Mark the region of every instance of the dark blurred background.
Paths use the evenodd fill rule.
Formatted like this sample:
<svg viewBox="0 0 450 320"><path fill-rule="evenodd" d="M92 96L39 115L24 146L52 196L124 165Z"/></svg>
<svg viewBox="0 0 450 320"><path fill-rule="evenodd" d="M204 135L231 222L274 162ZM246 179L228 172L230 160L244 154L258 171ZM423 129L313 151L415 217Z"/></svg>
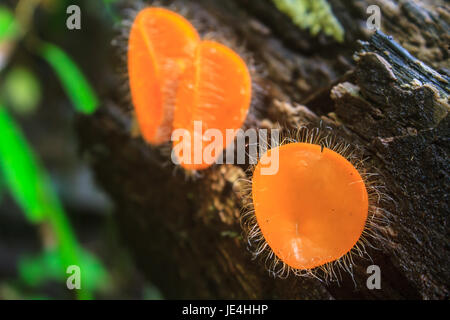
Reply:
<svg viewBox="0 0 450 320"><path fill-rule="evenodd" d="M4 157L18 159L30 149L34 155L28 159L31 164L36 162L43 174L50 178L50 193L54 192L64 210L60 212L68 221L69 228L61 231L76 237L75 247L92 254L93 260L86 262L86 272L96 278L85 298L158 299L162 298L157 288L143 279L122 244L113 217L113 204L96 184L89 166L89 160L80 154L74 128L74 122L79 113L89 113L96 108L108 90L121 84L117 80L111 40L117 35L121 9L114 0L77 1L55 0L0 0L0 104L23 143L13 148L6 138L2 140ZM0 299L66 299L81 298L66 288L66 275L60 273L65 262L58 253L58 223L52 223L52 218L39 221L32 221L24 208L28 205L20 197L23 180L19 183L19 187L11 192L9 185L17 173L0 154L4 172L0 171ZM77 107L76 93L64 80L57 66L59 62L63 71L78 73L93 98L92 110L84 111ZM81 18L81 30L70 30L66 27L67 7L73 3L82 7ZM45 58L42 48L46 42L58 48L53 58ZM1 135L12 128L0 128ZM58 52L65 56L66 60L57 58ZM33 188L40 188L38 179ZM72 72L64 63L71 64ZM75 75L69 79L78 79Z"/></svg>

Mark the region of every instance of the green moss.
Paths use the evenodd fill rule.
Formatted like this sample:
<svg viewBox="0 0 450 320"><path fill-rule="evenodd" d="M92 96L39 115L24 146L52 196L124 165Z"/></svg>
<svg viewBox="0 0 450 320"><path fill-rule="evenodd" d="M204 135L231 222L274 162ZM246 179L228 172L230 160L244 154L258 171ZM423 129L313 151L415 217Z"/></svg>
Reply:
<svg viewBox="0 0 450 320"><path fill-rule="evenodd" d="M342 42L344 39L344 30L337 19L335 18L329 5L326 0L273 0L274 3L279 10L289 16L296 25L303 29L309 29L312 35L316 35L320 32L324 32L326 35L334 37L337 41Z"/></svg>

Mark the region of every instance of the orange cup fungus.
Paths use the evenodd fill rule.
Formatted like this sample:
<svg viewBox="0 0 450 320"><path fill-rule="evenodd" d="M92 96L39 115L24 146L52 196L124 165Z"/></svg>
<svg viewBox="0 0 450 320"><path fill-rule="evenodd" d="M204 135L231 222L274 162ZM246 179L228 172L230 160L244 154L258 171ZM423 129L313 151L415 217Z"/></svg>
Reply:
<svg viewBox="0 0 450 320"><path fill-rule="evenodd" d="M194 151L198 151L202 154L206 144L201 145L199 150L193 147L200 133L200 142L204 140L203 133L208 129L215 129L223 135L224 140L220 142L223 150L226 146L225 139L225 129L238 130L242 125L248 112L251 101L251 78L246 64L232 49L213 41L202 41L194 27L182 16L166 9L153 7L142 10L135 19L130 33L128 51L128 70L132 99L139 125L144 139L152 145L159 145L169 141L173 130L178 129L185 130L189 137L188 141L173 141L173 147L182 142L191 149L192 161L185 161L179 158L180 165L186 169L199 170L209 167L212 163L202 160L194 162ZM197 120L202 122L202 132L194 132L194 124Z"/></svg>
<svg viewBox="0 0 450 320"><path fill-rule="evenodd" d="M134 107L142 135L149 144L157 145L169 141L172 129L173 113L177 87L180 76L193 58L195 50L200 38L196 30L185 18L174 12L162 8L150 7L139 12L134 21L129 35L128 52L128 68L130 88Z"/></svg>
<svg viewBox="0 0 450 320"><path fill-rule="evenodd" d="M191 151L191 156L186 158L190 161L180 159L180 165L186 169L199 170L207 168L210 164L204 159L195 161L195 154L203 154L203 141L195 142L196 136L200 136L201 141L206 130L215 129L219 131L223 141L213 141L221 146L220 150L226 149L226 130L231 129L235 130L241 127L247 115L251 100L251 78L245 62L232 50L222 44L212 41L202 41L196 50L194 62L186 71L181 80L179 90L177 94L173 129L186 129L189 134L188 141L183 141L184 137L173 142L174 148L180 143L187 145L187 149ZM194 129L194 121L201 121L201 133Z"/></svg>
<svg viewBox="0 0 450 320"><path fill-rule="evenodd" d="M253 173L252 186L252 198L257 224L267 244L279 260L293 270L309 270L337 260L347 254L356 244L364 231L369 209L368 194L365 184L359 172L345 157L334 151L316 144L304 143L292 143L278 147L279 171L273 175L262 175L261 171L265 158L270 157L272 149L262 156Z"/></svg>

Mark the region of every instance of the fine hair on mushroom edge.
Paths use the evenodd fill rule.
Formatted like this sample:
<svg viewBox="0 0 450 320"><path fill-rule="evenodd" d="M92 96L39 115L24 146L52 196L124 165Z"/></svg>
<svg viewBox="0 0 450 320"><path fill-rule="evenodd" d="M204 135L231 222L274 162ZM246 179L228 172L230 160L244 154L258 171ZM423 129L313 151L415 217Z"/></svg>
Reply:
<svg viewBox="0 0 450 320"><path fill-rule="evenodd" d="M226 28L218 30L217 23L214 24L207 12L201 10L197 11L190 7L185 6L179 2L172 2L168 5L158 1L153 1L146 3L140 1L130 3L128 8L123 10L124 19L118 28L118 34L113 40L112 44L116 49L119 61L118 75L123 86L120 87L122 109L126 112L132 114L131 134L135 137L141 136L137 122L130 93L129 78L127 67L128 44L131 28L136 17L143 9L156 7L170 10L182 16L190 22L197 30L203 40L210 41L216 41L229 48L242 58L246 64L251 78L251 101L246 118L241 128L245 130L247 128L252 127L252 123L259 113L258 107L262 90L258 84L263 76L262 68L258 67L255 62L251 53L245 48L245 44L241 43L235 36L231 37L231 33L226 31ZM201 178L209 169L218 166L214 164L209 168L202 170L189 170L173 164L170 158L172 150L172 146L171 141L157 145L148 144L149 148L160 160L162 166L168 166L173 167L174 173L181 170L187 179L194 179Z"/></svg>
<svg viewBox="0 0 450 320"><path fill-rule="evenodd" d="M256 164L247 169L247 179L241 179L239 182L243 200L243 207L240 222L250 252L254 260L262 261L270 275L276 278L287 278L291 273L297 276L315 278L326 283L333 282L339 283L342 278L342 271L348 273L356 284L353 278L354 257L357 256L366 259L372 259L367 251L367 246L377 250L380 246L389 244L387 227L389 227L391 213L385 208L394 201L387 193L382 177L373 166L369 158L363 156L363 152L360 147L352 145L336 135L330 127L323 127L321 122L319 127L310 128L302 126L292 131L283 131L278 143L280 147L295 143L303 143L317 145L323 150L325 148L335 152L345 158L359 173L367 191L368 199L368 210L364 228L356 244L346 253L337 259L309 269L300 269L292 267L280 258L269 245L264 236L258 223L253 202L252 182ZM273 145L269 146L267 141L259 141L267 146L264 150L270 150ZM301 210L300 202L297 207Z"/></svg>

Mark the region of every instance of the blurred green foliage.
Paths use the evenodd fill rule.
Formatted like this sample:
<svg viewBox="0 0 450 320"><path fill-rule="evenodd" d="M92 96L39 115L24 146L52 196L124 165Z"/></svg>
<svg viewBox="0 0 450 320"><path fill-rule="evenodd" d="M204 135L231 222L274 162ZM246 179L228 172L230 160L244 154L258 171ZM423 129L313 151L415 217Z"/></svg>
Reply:
<svg viewBox="0 0 450 320"><path fill-rule="evenodd" d="M273 0L274 3L279 10L289 16L296 25L303 29L309 29L312 35L317 35L321 30L327 35L334 37L337 41L342 42L344 39L344 30L339 22L334 16L330 6L326 0Z"/></svg>
<svg viewBox="0 0 450 320"><path fill-rule="evenodd" d="M0 43L4 41L10 40L18 35L19 27L12 12L7 8L2 6L0 6Z"/></svg>
<svg viewBox="0 0 450 320"><path fill-rule="evenodd" d="M4 185L4 179L2 175L2 171L0 168L0 203L1 203L3 195L4 189L5 188Z"/></svg>
<svg viewBox="0 0 450 320"><path fill-rule="evenodd" d="M68 276L65 271L69 265L78 265L82 272L82 289L76 292L79 299L91 299L94 291L107 282L108 274L100 262L93 256L82 249L75 236L59 198L46 171L39 161L21 130L7 110L6 105L19 114L31 112L39 105L41 98L41 89L39 81L29 69L12 65L6 76L0 75L0 191L7 189L31 223L49 226L50 234L53 239L51 246L47 246L40 255L33 257L24 257L20 262L19 273L22 280L30 286L34 286L51 279L65 282ZM86 114L91 114L97 109L98 99L82 72L71 58L58 46L32 38L30 50L40 56L53 68L65 91L77 111ZM20 27L12 11L6 7L0 5L0 73L8 55L2 55L3 45L21 41L19 34Z"/></svg>
<svg viewBox="0 0 450 320"><path fill-rule="evenodd" d="M58 47L52 44L43 43L39 51L42 56L51 66L53 68L77 111L87 114L94 113L98 106L98 100L93 90L78 67L66 53Z"/></svg>
<svg viewBox="0 0 450 320"><path fill-rule="evenodd" d="M0 99L6 103L17 113L22 115L24 114L28 114L35 110L39 104L41 99L41 91L40 84L35 75L26 68L22 67L15 67L6 75L0 94Z"/></svg>
<svg viewBox="0 0 450 320"><path fill-rule="evenodd" d="M117 0L103 0L103 3L105 7L108 14L110 15L114 22L118 22L121 20L116 11L114 9L113 11L112 5L116 4L119 1Z"/></svg>
<svg viewBox="0 0 450 320"><path fill-rule="evenodd" d="M2 299L9 300L49 300L49 297L42 295L28 294L30 293L20 291L19 289L12 284L5 283L1 283L3 284L0 284L0 296Z"/></svg>
<svg viewBox="0 0 450 320"><path fill-rule="evenodd" d="M12 119L9 115L5 107L0 106L0 126L2 134L0 136L0 168L3 174L5 181L8 186L10 191L30 221L35 223L42 222L48 206L49 200L53 195L49 188L47 180L43 173L26 141Z"/></svg>
<svg viewBox="0 0 450 320"><path fill-rule="evenodd" d="M35 268L31 267L32 262L26 263L21 273L26 281L33 282L32 270L48 270L41 275L44 280L50 271L58 280L65 276L66 267L77 264L90 279L94 278L105 279L97 275L101 273L106 274L101 265L95 258L84 253L80 247L71 228L70 224L46 173L41 167L18 127L8 113L5 107L0 105L0 127L2 131L0 138L0 167L6 183L11 193L24 212L32 223L46 223L50 225L56 239L57 254L51 255L44 254L42 258L31 260L37 263ZM81 299L91 299L91 287L95 287L96 281L77 292ZM59 271L55 273L55 265ZM87 282L89 278L83 278Z"/></svg>
<svg viewBox="0 0 450 320"><path fill-rule="evenodd" d="M49 280L54 280L62 282L65 282L67 278L66 270L67 266L59 250L52 249L46 250L40 255L32 257L23 257L19 264L19 274L26 284L32 287L36 287ZM80 250L80 262L79 266L82 274L82 288L90 292L102 287L108 282L105 270L95 257L83 250Z"/></svg>

